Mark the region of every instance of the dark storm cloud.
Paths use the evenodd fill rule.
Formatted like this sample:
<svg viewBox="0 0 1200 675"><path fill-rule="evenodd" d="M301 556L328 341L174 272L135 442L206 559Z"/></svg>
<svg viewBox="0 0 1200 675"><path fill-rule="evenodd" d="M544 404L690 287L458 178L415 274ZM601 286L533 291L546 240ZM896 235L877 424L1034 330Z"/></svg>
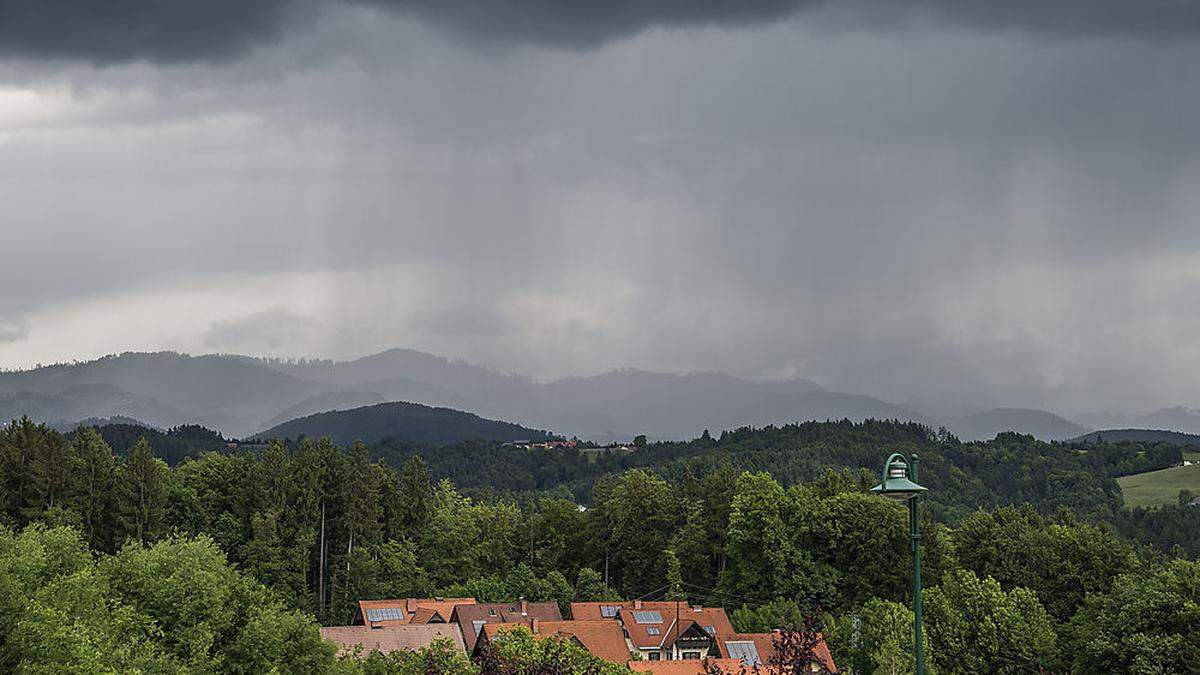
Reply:
<svg viewBox="0 0 1200 675"><path fill-rule="evenodd" d="M297 0L202 0L0 0L0 56L36 59L76 59L106 63L146 60L165 63L223 59L243 52L254 45L274 39L284 31L289 14L302 3Z"/></svg>
<svg viewBox="0 0 1200 675"><path fill-rule="evenodd" d="M789 15L801 6L810 4L813 0L611 0L604 2L593 0L508 0L496 2L480 2L476 0L364 0L370 3L417 16L429 22L484 41L530 43L556 47L589 48L654 27L696 27L712 25L734 26L774 21Z"/></svg>
<svg viewBox="0 0 1200 675"><path fill-rule="evenodd" d="M913 0L848 0L836 3L825 0L491 0L209 0L115 0L101 3L90 0L0 0L0 58L71 59L110 63L146 60L161 63L219 60L236 56L255 46L276 39L309 10L337 5L373 6L412 16L476 42L499 44L529 44L582 50L653 28L729 26L769 23L809 8L842 27L887 29L938 24L982 31L1017 31L1067 36L1112 35L1142 37L1189 37L1200 34L1200 3L1187 0Z"/></svg>
<svg viewBox="0 0 1200 675"><path fill-rule="evenodd" d="M1104 35L1154 37L1200 35L1200 3L1188 0L907 0L900 2L889 0L857 0L850 3L838 3L838 8L848 8L847 14L869 21L913 23L927 21L986 31L1017 31L1073 36Z"/></svg>
<svg viewBox="0 0 1200 675"><path fill-rule="evenodd" d="M509 0L502 2L479 2L475 0L366 0L375 4L407 12L475 39L496 42L518 42L570 48L589 48L648 29L746 25L780 20L804 9L819 12L845 28L889 28L938 24L984 31L1009 30L1070 36L1105 35L1145 36L1192 36L1200 33L1200 3L1184 0L924 0L672 0Z"/></svg>

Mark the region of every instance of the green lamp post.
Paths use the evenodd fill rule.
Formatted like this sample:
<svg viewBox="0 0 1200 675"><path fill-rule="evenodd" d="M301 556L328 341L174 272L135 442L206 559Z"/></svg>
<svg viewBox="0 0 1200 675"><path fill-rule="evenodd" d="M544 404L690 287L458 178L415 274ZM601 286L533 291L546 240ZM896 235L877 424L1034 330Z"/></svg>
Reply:
<svg viewBox="0 0 1200 675"><path fill-rule="evenodd" d="M918 456L915 452L907 460L903 454L895 453L889 456L884 465L880 484L871 488L871 492L896 500L907 502L909 511L910 535L914 564L914 644L916 675L924 675L924 666L922 632L920 538L918 519L918 497L928 489L918 484Z"/></svg>

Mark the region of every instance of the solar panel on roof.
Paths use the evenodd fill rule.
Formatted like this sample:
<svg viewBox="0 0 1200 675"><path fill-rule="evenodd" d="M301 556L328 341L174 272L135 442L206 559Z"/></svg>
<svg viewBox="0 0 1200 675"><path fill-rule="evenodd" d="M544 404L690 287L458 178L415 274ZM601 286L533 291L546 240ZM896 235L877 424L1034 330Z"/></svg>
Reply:
<svg viewBox="0 0 1200 675"><path fill-rule="evenodd" d="M739 659L746 665L756 665L760 663L760 658L755 643L751 641L730 641L725 643L729 657Z"/></svg>
<svg viewBox="0 0 1200 675"><path fill-rule="evenodd" d="M639 624L656 623L662 623L663 621L661 613L657 611L635 611L633 614L635 622Z"/></svg>
<svg viewBox="0 0 1200 675"><path fill-rule="evenodd" d="M605 618L613 618L617 616L621 607L618 605L601 605L600 610L601 616Z"/></svg>
<svg viewBox="0 0 1200 675"><path fill-rule="evenodd" d="M395 620L404 620L404 609L397 607L387 607L366 610L366 617L368 621L373 622Z"/></svg>

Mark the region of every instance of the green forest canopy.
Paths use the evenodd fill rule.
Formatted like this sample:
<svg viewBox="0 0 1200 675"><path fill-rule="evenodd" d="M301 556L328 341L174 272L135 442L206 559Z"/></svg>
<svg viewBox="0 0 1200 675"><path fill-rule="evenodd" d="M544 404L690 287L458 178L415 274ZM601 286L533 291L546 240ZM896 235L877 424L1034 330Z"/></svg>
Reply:
<svg viewBox="0 0 1200 675"><path fill-rule="evenodd" d="M1029 672L1040 669L1110 672L1157 667L1170 673L1194 662L1200 570L1193 560L1199 513L1182 507L1124 510L1114 477L1176 461L1179 449L1156 445L1051 445L1009 433L987 443L963 443L912 424L839 422L731 432L686 443L653 444L627 454L527 450L477 442L442 448L339 446L327 441L271 445L259 453L207 453L168 467L143 440L119 458L96 432L83 428L68 438L27 419L0 430L1 514L0 586L15 588L1 617L4 662L33 670L53 666L129 668L130 664L198 663L201 669L260 670L266 664L294 670L294 658L312 659L318 671L338 667L313 640L316 623L348 623L358 597L473 596L487 602L525 598L560 602L657 595L681 586L690 601L728 607L740 630L764 630L819 605L836 660L870 670L906 660L905 620L910 628L906 516L901 506L866 493L885 450L919 451L923 458L922 481L933 489L922 517L930 600L926 618L932 660L943 671ZM178 617L158 600L209 583L236 589L256 605L278 609L258 623L233 600L214 603L234 616ZM37 640L53 624L83 628L70 649L55 650ZM28 573L29 551L76 550L73 564L37 563L48 571ZM156 579L179 559L195 560L193 578ZM289 638L301 646L289 652L278 647ZM73 599L105 598L103 613L96 604ZM509 471L520 490L503 485Z"/></svg>

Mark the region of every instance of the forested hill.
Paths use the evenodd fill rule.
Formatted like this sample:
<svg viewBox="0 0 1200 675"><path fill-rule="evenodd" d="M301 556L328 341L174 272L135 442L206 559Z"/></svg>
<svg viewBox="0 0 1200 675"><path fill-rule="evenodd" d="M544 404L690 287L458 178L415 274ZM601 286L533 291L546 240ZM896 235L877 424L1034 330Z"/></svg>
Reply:
<svg viewBox="0 0 1200 675"><path fill-rule="evenodd" d="M877 481L881 463L891 451L920 453L920 481L931 489L926 502L938 516L953 522L980 508L1029 502L1048 515L1065 506L1084 514L1109 515L1121 509L1122 499L1115 477L1177 465L1181 460L1180 448L1163 443L1107 445L1045 443L1027 435L1004 433L989 441L962 442L951 436L934 434L927 427L914 423L869 420L861 423L843 422L816 422L724 432L715 438L705 435L692 441L652 443L628 452L613 450L531 450L494 444L468 443L426 452L409 444L383 443L372 450L395 467L416 454L424 455L433 476L449 478L461 487L486 492L546 490L564 486L580 501L588 499L595 484L605 476L633 468L647 468L676 484L722 471L733 477L741 470L769 472L786 485L819 480L829 472L851 471L863 482Z"/></svg>
<svg viewBox="0 0 1200 675"><path fill-rule="evenodd" d="M1077 442L1110 443L1118 443L1127 441L1140 443L1149 442L1164 442L1176 445L1200 447L1200 434L1192 434L1174 431L1145 429L1110 429L1088 433L1073 440Z"/></svg>
<svg viewBox="0 0 1200 675"><path fill-rule="evenodd" d="M336 411L319 413L286 422L259 434L261 438L296 439L302 436L313 438L329 438L342 445L361 440L366 443L395 442L413 444L444 445L476 440L505 442L530 439L541 440L549 437L546 431L527 428L516 424L482 418L477 415L447 408L437 408L413 403L393 402Z"/></svg>
<svg viewBox="0 0 1200 675"><path fill-rule="evenodd" d="M229 444L219 433L197 425L183 425L163 431L132 423L107 423L93 426L107 444L118 454L125 454L141 438L146 438L157 456L173 466L188 457L195 458L208 451L226 452L229 448Z"/></svg>

